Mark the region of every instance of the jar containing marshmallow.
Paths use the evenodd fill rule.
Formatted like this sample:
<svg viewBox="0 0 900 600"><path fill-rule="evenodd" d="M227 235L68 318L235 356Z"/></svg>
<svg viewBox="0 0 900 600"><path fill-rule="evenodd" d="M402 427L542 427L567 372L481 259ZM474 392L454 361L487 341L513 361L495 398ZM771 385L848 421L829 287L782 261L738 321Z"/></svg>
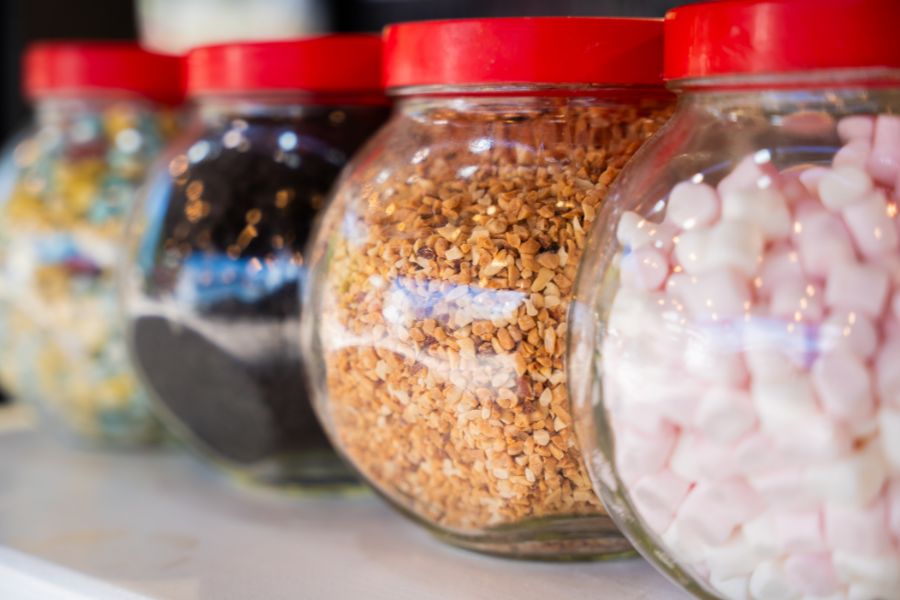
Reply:
<svg viewBox="0 0 900 600"><path fill-rule="evenodd" d="M595 484L617 524L645 556L698 597L736 599L850 598L864 600L900 599L900 218L900 50L894 30L900 19L900 5L892 0L728 0L674 9L666 19L666 78L681 98L674 117L625 169L599 215L581 268L570 323L570 379L580 442Z"/></svg>

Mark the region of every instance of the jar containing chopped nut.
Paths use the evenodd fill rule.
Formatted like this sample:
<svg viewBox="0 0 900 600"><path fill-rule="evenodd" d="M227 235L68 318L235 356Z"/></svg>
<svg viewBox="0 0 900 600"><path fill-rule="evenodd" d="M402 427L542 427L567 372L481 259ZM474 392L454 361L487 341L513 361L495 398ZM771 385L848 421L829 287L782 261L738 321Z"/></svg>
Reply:
<svg viewBox="0 0 900 600"><path fill-rule="evenodd" d="M660 87L661 23L654 20L523 18L404 24L386 29L386 81L399 101L393 117L341 180L310 249L309 307L302 324L305 355L315 385L317 409L335 445L382 495L451 543L491 553L551 559L608 556L629 551L593 493L573 432L566 383L567 312L587 230L608 187L630 156L668 117L671 101Z"/></svg>
<svg viewBox="0 0 900 600"><path fill-rule="evenodd" d="M900 4L893 0L726 0L675 8L666 20L666 76L681 96L671 121L622 174L597 219L576 286L579 309L573 311L570 371L580 384L571 386L582 449L610 513L645 556L700 598L753 600L816 598L867 600L900 599L900 186L900 47L895 40Z"/></svg>
<svg viewBox="0 0 900 600"><path fill-rule="evenodd" d="M120 445L155 440L158 428L128 362L123 335L116 317L115 269L126 215L151 161L156 157L173 125L171 107L181 99L181 59L148 53L129 43L42 43L28 49L24 62L25 90L35 106L36 126L18 139L3 159L0 177L0 374L4 384L14 395L38 405L51 422L86 438Z"/></svg>
<svg viewBox="0 0 900 600"><path fill-rule="evenodd" d="M321 36L293 41L231 44L198 48L187 57L188 94L197 107L190 126L155 170L129 229L129 248L123 293L131 353L161 412L176 433L232 472L272 485L341 486L357 481L329 446L307 398L299 352L300 283L304 276L303 250L314 218L337 174L353 153L385 120L390 112L380 84L381 42L377 35Z"/></svg>

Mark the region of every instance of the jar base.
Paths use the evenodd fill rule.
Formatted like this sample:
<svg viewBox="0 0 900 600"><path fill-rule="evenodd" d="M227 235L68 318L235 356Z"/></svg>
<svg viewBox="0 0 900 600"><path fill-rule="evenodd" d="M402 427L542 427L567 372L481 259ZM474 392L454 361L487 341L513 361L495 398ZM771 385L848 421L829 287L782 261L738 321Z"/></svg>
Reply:
<svg viewBox="0 0 900 600"><path fill-rule="evenodd" d="M226 469L242 483L251 487L272 489L282 492L301 494L355 494L366 491L365 487L350 468L333 453L324 450L319 452L309 452L294 456L272 459L250 467L240 466L229 463L223 463ZM224 462L218 460L219 465Z"/></svg>
<svg viewBox="0 0 900 600"><path fill-rule="evenodd" d="M611 519L606 515L593 517L580 516L543 518L528 522L487 530L483 535L464 535L431 528L433 534L438 538L454 546L484 554L514 559L554 562L585 561L601 561L637 557L637 553L625 537L621 535Z"/></svg>

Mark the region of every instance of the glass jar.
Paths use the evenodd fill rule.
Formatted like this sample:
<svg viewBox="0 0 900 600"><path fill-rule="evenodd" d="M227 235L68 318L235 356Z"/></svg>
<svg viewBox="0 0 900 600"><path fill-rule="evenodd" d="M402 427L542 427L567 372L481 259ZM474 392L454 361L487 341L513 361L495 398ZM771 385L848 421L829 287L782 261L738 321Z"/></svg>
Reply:
<svg viewBox="0 0 900 600"><path fill-rule="evenodd" d="M116 319L115 271L126 213L147 170L174 126L170 106L181 99L180 59L147 53L128 43L42 43L29 48L24 61L25 89L35 108L35 124L11 145L0 165L0 376L4 386L15 396L35 404L55 427L86 439L117 444L134 444L155 440L159 432L143 393L129 365L121 328ZM153 75L137 78L137 71Z"/></svg>
<svg viewBox="0 0 900 600"><path fill-rule="evenodd" d="M187 58L188 94L196 106L192 123L158 166L130 224L124 300L131 353L163 416L180 436L235 473L272 485L340 485L354 480L332 450L317 423L305 391L299 352L299 285L305 273L303 249L313 221L333 181L355 150L385 121L389 110L379 82L380 40L377 36L347 35L288 41L215 46L193 50Z"/></svg>
<svg viewBox="0 0 900 600"><path fill-rule="evenodd" d="M453 544L491 553L552 559L597 557L630 551L593 492L574 439L566 387L566 314L587 229L611 182L634 151L668 116L672 101L659 84L661 48L660 20L550 19L467 20L399 25L386 30L386 74L398 102L392 118L342 178L309 250L308 310L303 318L304 355L316 392L316 408L334 444L376 490L401 510Z"/></svg>
<svg viewBox="0 0 900 600"><path fill-rule="evenodd" d="M892 26L900 16L900 5L887 1L729 1L676 8L666 19L666 74L680 98L674 117L625 170L598 216L576 286L579 305L573 313L570 372L585 374L572 389L582 447L599 491L620 527L651 561L699 597L738 599L850 598L864 600L900 599L900 253L897 212L900 169L900 55ZM736 51L754 39L752 50Z"/></svg>

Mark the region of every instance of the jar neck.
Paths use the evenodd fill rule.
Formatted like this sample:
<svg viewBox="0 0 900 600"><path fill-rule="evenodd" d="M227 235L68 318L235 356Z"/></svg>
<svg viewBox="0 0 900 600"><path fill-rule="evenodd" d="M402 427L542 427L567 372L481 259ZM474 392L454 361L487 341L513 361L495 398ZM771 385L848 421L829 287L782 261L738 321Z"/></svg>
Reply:
<svg viewBox="0 0 900 600"><path fill-rule="evenodd" d="M575 88L545 87L475 87L453 88L442 86L430 86L426 88L404 88L393 91L397 111L405 113L444 109L459 112L544 112L561 107L618 106L655 102L665 103L674 101L674 95L663 87L581 87Z"/></svg>
<svg viewBox="0 0 900 600"><path fill-rule="evenodd" d="M63 117L70 119L100 113L114 106L127 106L131 111L146 112L154 112L162 108L154 102L139 96L127 94L110 94L112 95L78 96L50 96L41 98L34 101L35 118L40 123L50 123L58 121Z"/></svg>
<svg viewBox="0 0 900 600"><path fill-rule="evenodd" d="M777 110L786 104L801 105L810 110L826 110L831 113L845 105L858 107L870 104L879 105L890 99L896 102L900 95L900 69L841 69L796 73L738 75L679 80L669 83L670 89L679 95L679 106L719 111L749 107Z"/></svg>
<svg viewBox="0 0 900 600"><path fill-rule="evenodd" d="M356 109L363 110L373 107L383 107L389 105L389 100L383 96L368 94L342 94L338 95L297 93L258 93L198 96L192 99L197 111L203 119L215 119L238 116L295 119L316 114L327 113L337 108L347 111Z"/></svg>

